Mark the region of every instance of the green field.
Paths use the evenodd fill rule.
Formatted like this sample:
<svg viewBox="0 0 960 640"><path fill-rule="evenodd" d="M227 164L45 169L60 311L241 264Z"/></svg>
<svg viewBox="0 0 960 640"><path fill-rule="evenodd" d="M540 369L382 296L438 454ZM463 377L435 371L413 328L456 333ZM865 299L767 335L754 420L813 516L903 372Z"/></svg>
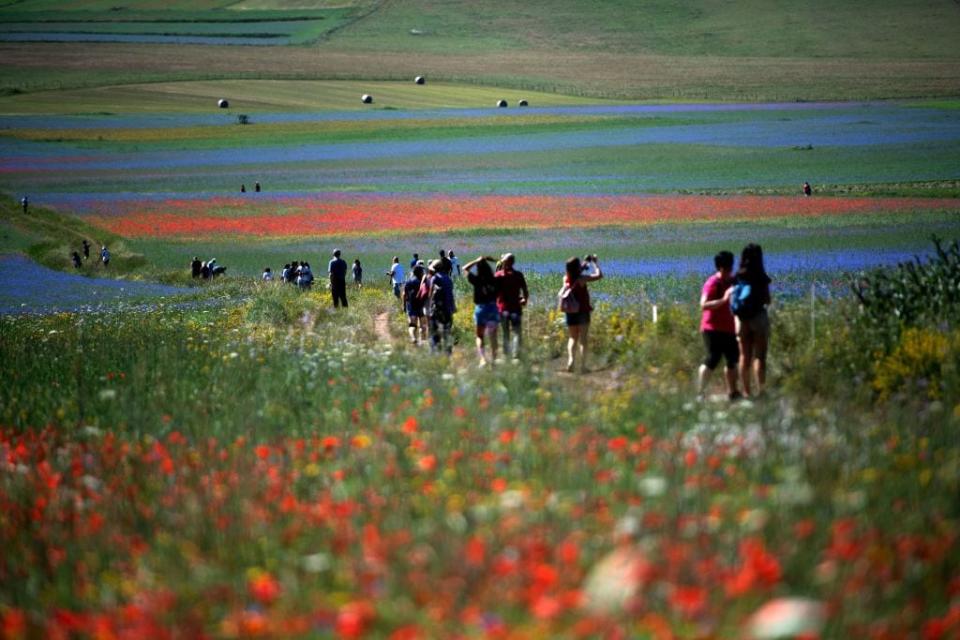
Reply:
<svg viewBox="0 0 960 640"><path fill-rule="evenodd" d="M337 78L404 79L423 74L433 79L626 99L738 100L859 99L956 96L960 91L960 63L953 41L960 26L960 12L954 2L865 2L831 3L820 0L787 3L643 2L586 3L571 1L542 3L421 3L405 0L394 2L327 6L315 3L172 6L166 14L151 3L118 4L123 10L110 11L114 3L78 3L54 9L47 3L16 3L0 8L0 15L27 20L65 20L71 16L101 28L120 29L118 20L139 19L149 10L155 20L173 20L179 11L202 11L222 22L196 23L189 29L219 29L234 19L237 33L247 33L256 22L238 22L251 16L266 20L329 14L330 20L296 39L298 43L326 34L310 46L265 46L251 55L249 47L104 43L0 43L0 91L10 92L219 77L325 79Z"/></svg>

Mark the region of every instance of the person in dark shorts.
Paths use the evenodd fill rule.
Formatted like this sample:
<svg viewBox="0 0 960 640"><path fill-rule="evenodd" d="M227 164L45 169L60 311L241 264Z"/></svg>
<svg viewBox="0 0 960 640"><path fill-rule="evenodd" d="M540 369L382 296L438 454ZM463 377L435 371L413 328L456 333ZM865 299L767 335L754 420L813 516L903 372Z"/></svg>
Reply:
<svg viewBox="0 0 960 640"><path fill-rule="evenodd" d="M587 258L586 265L582 263L578 257L572 257L567 261L565 267L564 286L572 291L573 298L577 301L578 311L565 314L569 337L567 347L568 354L567 371L573 372L579 359L579 368L581 373L587 372L586 361L588 353L588 342L592 308L587 283L602 279L603 275L597 258L594 254Z"/></svg>
<svg viewBox="0 0 960 640"><path fill-rule="evenodd" d="M346 287L345 280L348 267L347 262L340 257L341 253L339 249L335 249L333 253L333 259L329 262L328 269L333 304L336 309L342 305L345 309L348 305L346 295Z"/></svg>
<svg viewBox="0 0 960 640"><path fill-rule="evenodd" d="M703 286L700 301L702 313L700 328L707 354L698 371L698 398L703 399L711 371L716 369L721 360L726 360L725 376L728 399L735 400L742 396L737 388L737 372L740 353L735 331L734 317L730 309L729 301L733 280L732 276L734 257L730 251L721 251L714 257L715 272L706 281Z"/></svg>
<svg viewBox="0 0 960 640"><path fill-rule="evenodd" d="M421 287L421 294L426 293L431 349L435 353L446 352L449 356L452 352L453 336L452 338L453 319L456 309L454 290L452 280L442 270L442 266L440 260L433 260L428 266L429 276L425 278Z"/></svg>
<svg viewBox="0 0 960 640"><path fill-rule="evenodd" d="M507 253L502 257L500 262L501 268L497 270L495 277L498 283L498 291L497 304L501 324L503 328L503 351L514 359L519 358L522 341L522 320L523 310L529 298L529 292L525 278L521 272L514 269L515 257L512 253Z"/></svg>
<svg viewBox="0 0 960 640"><path fill-rule="evenodd" d="M770 287L771 279L765 271L762 246L750 243L742 251L734 282L735 287L740 284L749 285L751 294L742 306L745 310L735 314L735 326L740 349L740 358L739 365L741 385L745 396L750 397L762 395L765 389L766 375L766 361L771 329L767 308L771 301ZM755 372L757 385L753 394L751 383Z"/></svg>
<svg viewBox="0 0 960 640"><path fill-rule="evenodd" d="M419 345L427 340L427 320L425 314L425 299L421 296L420 291L423 282L424 270L422 266L416 266L407 280L403 284L401 299L408 318L408 331L412 345Z"/></svg>

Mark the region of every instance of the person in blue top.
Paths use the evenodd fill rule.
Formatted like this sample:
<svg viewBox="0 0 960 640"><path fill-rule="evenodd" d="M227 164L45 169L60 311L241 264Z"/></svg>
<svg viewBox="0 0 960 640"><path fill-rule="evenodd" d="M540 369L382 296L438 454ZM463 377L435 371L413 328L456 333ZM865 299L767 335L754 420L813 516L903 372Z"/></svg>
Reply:
<svg viewBox="0 0 960 640"><path fill-rule="evenodd" d="M346 296L346 276L348 268L347 262L340 257L341 253L339 249L335 249L333 253L333 259L329 262L328 271L334 308L342 306L346 308L348 304Z"/></svg>

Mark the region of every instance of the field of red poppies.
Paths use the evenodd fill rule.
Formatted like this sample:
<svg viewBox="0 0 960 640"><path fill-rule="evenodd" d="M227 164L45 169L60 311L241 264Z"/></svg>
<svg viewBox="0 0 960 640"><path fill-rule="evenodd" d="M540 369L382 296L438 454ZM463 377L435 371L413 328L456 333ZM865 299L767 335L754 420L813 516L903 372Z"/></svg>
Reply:
<svg viewBox="0 0 960 640"><path fill-rule="evenodd" d="M657 195L606 196L446 196L354 196L342 194L284 197L251 194L247 196L188 199L140 200L85 205L93 212L88 220L109 231L127 237L211 238L224 235L246 237L289 237L432 231L461 231L475 229L586 227L640 225L659 222L732 221L766 219L796 216L808 217L857 215L925 210L955 210L960 208L960 199L903 198Z"/></svg>

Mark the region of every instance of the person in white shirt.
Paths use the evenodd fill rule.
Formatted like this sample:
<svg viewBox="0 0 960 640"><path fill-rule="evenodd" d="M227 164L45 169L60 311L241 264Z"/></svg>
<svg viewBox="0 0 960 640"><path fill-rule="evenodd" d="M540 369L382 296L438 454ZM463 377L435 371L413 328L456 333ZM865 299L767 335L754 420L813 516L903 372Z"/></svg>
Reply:
<svg viewBox="0 0 960 640"><path fill-rule="evenodd" d="M392 265L388 272L386 273L390 278L393 288L393 293L399 300L401 296L401 291L404 281L404 271L398 257L394 255Z"/></svg>

